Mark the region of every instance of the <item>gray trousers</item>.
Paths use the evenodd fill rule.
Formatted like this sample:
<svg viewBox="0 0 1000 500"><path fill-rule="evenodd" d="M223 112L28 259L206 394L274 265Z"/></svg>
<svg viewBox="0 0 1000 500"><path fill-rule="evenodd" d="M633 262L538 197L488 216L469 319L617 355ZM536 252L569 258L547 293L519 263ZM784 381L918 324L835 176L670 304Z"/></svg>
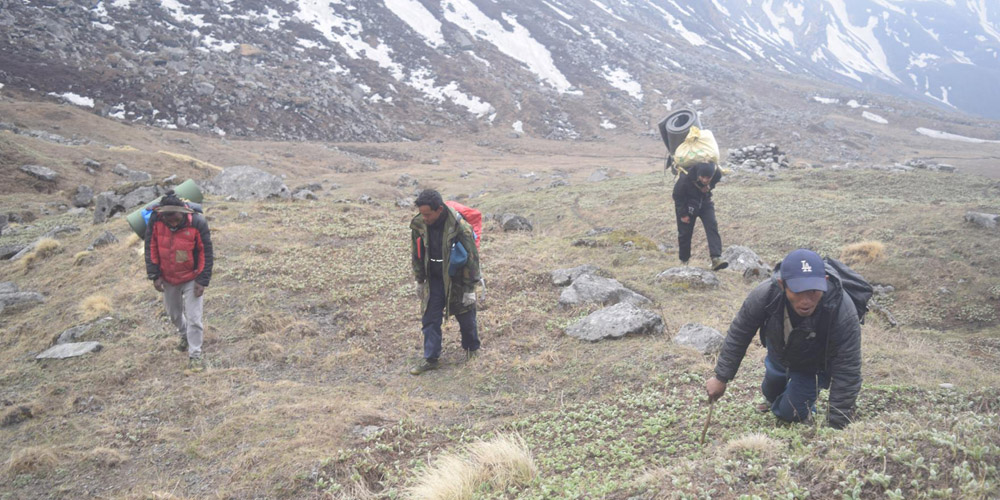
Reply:
<svg viewBox="0 0 1000 500"><path fill-rule="evenodd" d="M180 336L187 339L189 356L196 358L201 356L201 349L203 341L203 326L202 321L203 297L195 297L194 290L195 280L178 285L174 285L164 282L164 301L168 315L177 329Z"/></svg>

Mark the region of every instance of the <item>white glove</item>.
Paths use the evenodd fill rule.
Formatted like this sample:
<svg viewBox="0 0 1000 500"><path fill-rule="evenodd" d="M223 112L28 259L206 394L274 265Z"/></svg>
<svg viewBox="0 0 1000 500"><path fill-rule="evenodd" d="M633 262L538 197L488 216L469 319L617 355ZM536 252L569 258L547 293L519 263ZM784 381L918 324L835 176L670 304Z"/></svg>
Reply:
<svg viewBox="0 0 1000 500"><path fill-rule="evenodd" d="M475 292L468 292L463 294L462 299L462 305L467 307L476 304L476 296Z"/></svg>
<svg viewBox="0 0 1000 500"><path fill-rule="evenodd" d="M416 288L416 294L418 298L422 303L425 295L425 291L424 284L420 282L416 282L415 284Z"/></svg>

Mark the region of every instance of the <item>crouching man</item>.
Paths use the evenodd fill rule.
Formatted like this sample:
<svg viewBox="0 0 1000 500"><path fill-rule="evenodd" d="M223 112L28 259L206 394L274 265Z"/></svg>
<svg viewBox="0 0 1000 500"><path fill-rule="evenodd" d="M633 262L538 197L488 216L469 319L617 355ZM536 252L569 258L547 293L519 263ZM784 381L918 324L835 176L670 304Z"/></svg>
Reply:
<svg viewBox="0 0 1000 500"><path fill-rule="evenodd" d="M815 402L820 388L830 388L828 422L834 428L843 428L851 421L862 380L861 373L860 324L854 303L841 286L840 276L813 251L798 249L786 255L772 279L757 286L748 296L730 327L715 369L715 375L706 382L706 391L713 402L725 393L727 383L735 377L749 344L758 330L767 350L764 379L761 388L767 403L757 406L760 412L770 411L780 419L789 422L808 421L815 410Z"/></svg>

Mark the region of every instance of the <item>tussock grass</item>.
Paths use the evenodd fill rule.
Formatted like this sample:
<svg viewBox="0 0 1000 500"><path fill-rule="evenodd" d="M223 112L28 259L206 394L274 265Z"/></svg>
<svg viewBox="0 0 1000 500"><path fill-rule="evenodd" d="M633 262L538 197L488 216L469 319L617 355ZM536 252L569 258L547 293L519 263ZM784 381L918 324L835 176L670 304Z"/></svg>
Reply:
<svg viewBox="0 0 1000 500"><path fill-rule="evenodd" d="M484 484L488 484L496 491L505 491L509 486L524 486L537 476L538 470L530 451L522 437L516 434L498 435L489 441L479 441L469 445L462 453L447 453L437 459L431 467L407 491L408 498L424 500L463 500L472 498L474 493Z"/></svg>
<svg viewBox="0 0 1000 500"><path fill-rule="evenodd" d="M21 271L26 272L42 261L58 253L61 249L61 244L58 240L51 238L43 238L37 242L32 250L28 253L21 257L17 264Z"/></svg>
<svg viewBox="0 0 1000 500"><path fill-rule="evenodd" d="M263 341L254 339L248 351L248 358L253 361L257 362L268 361L280 361L284 360L284 354L285 350L283 346L276 342Z"/></svg>
<svg viewBox="0 0 1000 500"><path fill-rule="evenodd" d="M732 456L742 454L747 454L763 458L768 459L781 450L782 444L774 438L761 433L749 433L729 441L723 449L723 453L728 456Z"/></svg>
<svg viewBox="0 0 1000 500"><path fill-rule="evenodd" d="M130 457L120 451L115 449L104 447L96 447L87 453L86 459L99 467L107 469L116 467L127 461Z"/></svg>
<svg viewBox="0 0 1000 500"><path fill-rule="evenodd" d="M81 301L78 307L79 314L84 321L89 321L108 314L113 311L111 299L105 295L101 294L95 294L87 297Z"/></svg>
<svg viewBox="0 0 1000 500"><path fill-rule="evenodd" d="M865 264L869 264L877 262L883 259L885 255L885 245L878 241L863 241L845 246L840 253L840 260L848 265Z"/></svg>
<svg viewBox="0 0 1000 500"><path fill-rule="evenodd" d="M89 257L93 256L93 252L85 250L76 253L73 258L73 266L80 266L85 264L89 262Z"/></svg>
<svg viewBox="0 0 1000 500"><path fill-rule="evenodd" d="M292 322L292 318L285 314L274 312L259 312L250 315L243 320L241 326L243 330L253 335L261 335L266 333L279 331Z"/></svg>
<svg viewBox="0 0 1000 500"><path fill-rule="evenodd" d="M59 453L54 447L48 446L35 446L14 450L5 465L6 474L13 475L48 471L55 468L60 462Z"/></svg>

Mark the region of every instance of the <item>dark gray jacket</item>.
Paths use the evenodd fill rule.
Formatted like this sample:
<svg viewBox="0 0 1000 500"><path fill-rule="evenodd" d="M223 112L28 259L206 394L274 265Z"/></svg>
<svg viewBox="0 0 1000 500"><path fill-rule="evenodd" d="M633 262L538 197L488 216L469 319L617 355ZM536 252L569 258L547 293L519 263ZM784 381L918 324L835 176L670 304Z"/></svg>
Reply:
<svg viewBox="0 0 1000 500"><path fill-rule="evenodd" d="M830 387L828 421L832 427L841 428L849 423L853 415L856 400L862 383L861 370L861 335L860 326L854 303L843 290L839 275L830 266L826 265L829 287L813 315L805 319L823 341L820 347L820 364L817 368L830 376L831 382ZM759 330L762 341L769 346L769 352L785 354L784 330L784 293L777 281L778 272L775 276L759 285L749 294L731 325L715 368L717 378L725 382L734 378L751 341Z"/></svg>

